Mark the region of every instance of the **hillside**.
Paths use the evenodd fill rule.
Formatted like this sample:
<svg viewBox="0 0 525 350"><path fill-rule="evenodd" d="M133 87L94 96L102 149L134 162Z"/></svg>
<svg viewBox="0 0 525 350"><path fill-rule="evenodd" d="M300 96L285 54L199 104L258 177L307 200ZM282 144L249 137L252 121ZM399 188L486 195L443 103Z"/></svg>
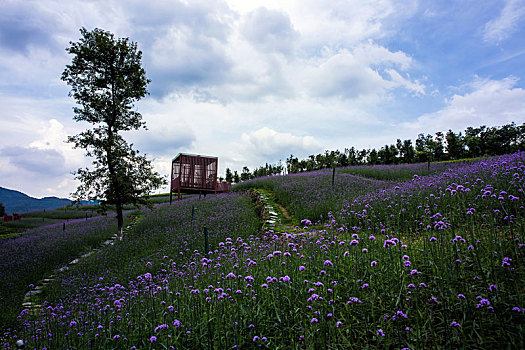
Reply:
<svg viewBox="0 0 525 350"><path fill-rule="evenodd" d="M40 228L0 241L0 298L4 324L17 327L3 331L5 349L16 349L15 342L23 340L27 348L78 349L188 349L196 347L215 349L339 349L524 348L525 264L523 188L525 176L525 153L518 153L470 162L452 163L429 175L417 175L420 166L410 167L414 174L406 181L406 166L370 167L367 178L353 175L353 169L341 168L334 172L322 171L254 179L235 186L236 192L201 198L195 197L152 209L136 210L123 238L98 250L53 273L89 242L94 246L113 230L107 222L82 221L78 226L52 229ZM261 228L260 213L283 206L298 226L277 219ZM27 286L36 282L52 272L53 278L20 310ZM380 171L389 173L390 180L377 180ZM250 187L267 197L248 195Z"/></svg>
<svg viewBox="0 0 525 350"><path fill-rule="evenodd" d="M6 214L18 213L22 213L37 210L50 210L66 206L71 204L71 200L63 198L53 197L45 197L40 199L29 196L21 192L0 187L0 201L5 207ZM81 204L88 204L86 201Z"/></svg>

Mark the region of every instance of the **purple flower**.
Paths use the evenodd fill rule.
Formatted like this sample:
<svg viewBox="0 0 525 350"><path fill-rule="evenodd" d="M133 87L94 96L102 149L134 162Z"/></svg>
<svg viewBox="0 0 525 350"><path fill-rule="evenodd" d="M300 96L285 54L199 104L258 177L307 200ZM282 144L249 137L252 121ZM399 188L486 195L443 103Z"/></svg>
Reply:
<svg viewBox="0 0 525 350"><path fill-rule="evenodd" d="M299 271L301 271L305 270L305 266L301 266L303 265L299 266Z"/></svg>
<svg viewBox="0 0 525 350"><path fill-rule="evenodd" d="M311 323L317 323L318 321L318 319L316 318L312 318L311 321Z"/></svg>
<svg viewBox="0 0 525 350"><path fill-rule="evenodd" d="M290 277L286 275L287 276L281 277L280 276L280 280L284 282L290 282Z"/></svg>
<svg viewBox="0 0 525 350"><path fill-rule="evenodd" d="M439 304L439 302L436 297L432 297L428 299L429 302L433 302L434 303Z"/></svg>
<svg viewBox="0 0 525 350"><path fill-rule="evenodd" d="M385 335L382 329L378 329L380 330L376 331L376 333L379 337L380 336L384 337Z"/></svg>
<svg viewBox="0 0 525 350"><path fill-rule="evenodd" d="M397 311L395 315L395 316L399 316L406 319L407 317L407 315L401 311Z"/></svg>
<svg viewBox="0 0 525 350"><path fill-rule="evenodd" d="M461 299L465 299L465 296L464 295L460 293L460 294L457 295L457 298Z"/></svg>
<svg viewBox="0 0 525 350"><path fill-rule="evenodd" d="M351 245L357 245L360 243L356 240L352 240L350 244Z"/></svg>
<svg viewBox="0 0 525 350"><path fill-rule="evenodd" d="M377 261L372 261L371 263L371 267L375 267L373 266L377 265Z"/></svg>
<svg viewBox="0 0 525 350"><path fill-rule="evenodd" d="M156 341L158 339L154 336L153 335L150 339L151 344L152 343Z"/></svg>
<svg viewBox="0 0 525 350"><path fill-rule="evenodd" d="M336 327L339 328L342 324L343 326L343 322L339 321L336 323Z"/></svg>
<svg viewBox="0 0 525 350"><path fill-rule="evenodd" d="M458 322L454 321L450 324L451 327L455 327L460 328L461 326Z"/></svg>
<svg viewBox="0 0 525 350"><path fill-rule="evenodd" d="M384 241L384 247L389 247L391 245L396 246L396 242L394 240L388 239Z"/></svg>
<svg viewBox="0 0 525 350"><path fill-rule="evenodd" d="M325 266L333 266L333 264L330 260L326 260L324 263Z"/></svg>
<svg viewBox="0 0 525 350"><path fill-rule="evenodd" d="M435 237L431 237L430 240L430 242L436 241L438 239Z"/></svg>
<svg viewBox="0 0 525 350"><path fill-rule="evenodd" d="M156 333L161 330L165 328L166 328L166 329L170 327L166 324L163 324L158 326L154 329L154 333Z"/></svg>
<svg viewBox="0 0 525 350"><path fill-rule="evenodd" d="M261 338L258 336L254 336L253 341L255 342L259 340Z"/></svg>

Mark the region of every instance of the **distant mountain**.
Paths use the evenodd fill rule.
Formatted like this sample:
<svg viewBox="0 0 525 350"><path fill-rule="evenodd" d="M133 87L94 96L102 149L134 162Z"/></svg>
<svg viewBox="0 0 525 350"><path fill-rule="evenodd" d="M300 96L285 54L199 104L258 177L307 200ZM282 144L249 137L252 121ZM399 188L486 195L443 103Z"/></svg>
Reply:
<svg viewBox="0 0 525 350"><path fill-rule="evenodd" d="M4 205L6 214L21 213L38 210L51 210L69 205L73 202L68 199L53 197L45 197L40 199L31 197L21 192L0 187L0 202ZM95 202L82 201L81 205L96 204Z"/></svg>

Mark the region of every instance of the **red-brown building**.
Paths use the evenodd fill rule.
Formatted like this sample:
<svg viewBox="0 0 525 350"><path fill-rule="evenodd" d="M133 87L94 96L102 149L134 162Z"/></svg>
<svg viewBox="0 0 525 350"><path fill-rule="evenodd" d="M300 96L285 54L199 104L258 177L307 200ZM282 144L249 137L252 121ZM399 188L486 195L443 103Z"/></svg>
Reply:
<svg viewBox="0 0 525 350"><path fill-rule="evenodd" d="M172 161L170 192L170 204L172 201L172 196L173 192L177 192L179 201L181 192L186 193L209 193L226 192L231 190L231 184L226 182L217 182L218 158L214 157L179 153Z"/></svg>

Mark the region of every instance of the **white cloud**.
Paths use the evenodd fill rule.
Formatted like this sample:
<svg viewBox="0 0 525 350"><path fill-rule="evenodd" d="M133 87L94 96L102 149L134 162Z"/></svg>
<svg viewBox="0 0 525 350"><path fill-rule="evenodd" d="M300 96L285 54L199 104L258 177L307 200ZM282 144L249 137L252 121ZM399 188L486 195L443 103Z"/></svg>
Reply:
<svg viewBox="0 0 525 350"><path fill-rule="evenodd" d="M264 7L260 7L246 15L240 28L241 31L251 44L263 52L278 52L287 55L294 52L297 40L299 35L293 27L288 15L280 11L270 10Z"/></svg>
<svg viewBox="0 0 525 350"><path fill-rule="evenodd" d="M302 153L315 152L321 150L321 145L313 136L296 136L290 133L281 133L267 127L264 127L260 129L249 133L242 133L242 140L249 149L251 154L258 156L285 156L289 153Z"/></svg>
<svg viewBox="0 0 525 350"><path fill-rule="evenodd" d="M508 38L522 23L525 16L525 0L507 0L504 7L498 17L495 18L486 23L484 30L484 41L492 43L498 43Z"/></svg>
<svg viewBox="0 0 525 350"><path fill-rule="evenodd" d="M425 114L420 117L414 122L406 122L402 124L404 128L424 131L430 133L451 129L457 132L465 130L469 126L475 127L480 125L499 126L513 122L521 123L525 115L525 90L515 86L518 82L517 78L510 76L501 80L494 80L476 77L468 86L471 91L462 95L456 94L446 101L446 106L437 112Z"/></svg>
<svg viewBox="0 0 525 350"><path fill-rule="evenodd" d="M305 83L311 96L319 96L323 97L334 96L351 99L362 97L379 97L388 90L401 87L419 94L424 94L424 86L420 83L401 76L398 70L405 71L411 66L412 59L401 51L393 52L370 41L357 47L351 51L346 49L322 59L317 60L320 64L309 67L304 71L308 72ZM387 75L391 79L386 79Z"/></svg>
<svg viewBox="0 0 525 350"><path fill-rule="evenodd" d="M156 155L161 155L172 154L181 149L186 149L191 148L196 139L194 127L178 116L167 114L145 114L143 119L147 124L148 130L142 130L131 132L128 138L131 143L135 143L136 148L145 153Z"/></svg>
<svg viewBox="0 0 525 350"><path fill-rule="evenodd" d="M447 4L428 4L413 0L258 0L223 0L89 1L0 1L0 140L0 149L5 147L62 164L62 169L73 170L91 163L80 150L72 150L64 139L90 126L72 121L74 100L67 97L68 87L60 79L64 66L72 61L64 49L80 38L79 27L100 28L136 42L143 53L143 66L152 82L149 86L152 95L136 104L150 130L129 133L129 141L151 157L156 170L168 174L170 161L179 151L219 156L220 172L227 167L239 170L245 165L251 168L284 159L292 153L299 157L332 149L348 147L379 147L398 138L414 138L418 133L449 129L461 130L468 126L523 121L523 70L515 64L521 51L513 52L521 41L524 0L506 2L505 8L484 26L488 13L481 6L474 21L446 23L466 30L485 29L485 40L501 44L500 52L487 57L473 46L471 70L467 67L445 67L440 55L459 55L456 47L462 45L455 36L433 37L432 26L441 27L441 20L455 21L460 17L446 16L451 10ZM57 194L63 196L74 190L75 183L70 175L54 176L53 169L34 175L5 155L0 157L0 186L22 189L33 195ZM445 101L438 91L481 72L484 76L510 77L498 80L478 78ZM457 3L453 10L468 10L469 4Z"/></svg>

